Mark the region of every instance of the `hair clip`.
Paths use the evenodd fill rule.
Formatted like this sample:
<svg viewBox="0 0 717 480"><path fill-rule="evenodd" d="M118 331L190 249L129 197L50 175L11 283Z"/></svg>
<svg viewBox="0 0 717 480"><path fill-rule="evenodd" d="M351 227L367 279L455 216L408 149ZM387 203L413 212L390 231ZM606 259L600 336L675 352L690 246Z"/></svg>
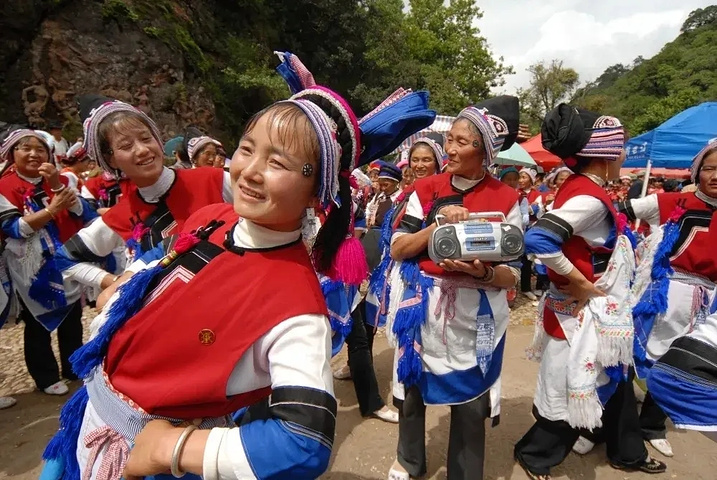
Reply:
<svg viewBox="0 0 717 480"><path fill-rule="evenodd" d="M475 139L472 143L473 147L475 148L479 148L480 146L480 142L476 140Z"/></svg>

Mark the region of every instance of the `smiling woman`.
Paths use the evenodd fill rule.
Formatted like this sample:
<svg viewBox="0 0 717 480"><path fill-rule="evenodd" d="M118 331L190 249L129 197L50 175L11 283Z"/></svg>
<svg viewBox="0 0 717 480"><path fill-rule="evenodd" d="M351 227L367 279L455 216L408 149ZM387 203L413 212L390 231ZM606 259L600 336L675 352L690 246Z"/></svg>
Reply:
<svg viewBox="0 0 717 480"><path fill-rule="evenodd" d="M16 297L20 308L20 317L25 324L24 341L25 360L30 374L39 389L49 394L66 394L68 389L59 376L72 380L76 378L70 367L69 357L82 345L80 290L75 282L64 280L55 263L50 260L59 247L96 215L87 203L77 197L73 189L67 188L68 182L50 162L51 147L41 132L25 129L19 129L9 133L0 146L0 157L6 164L0 183L0 222L5 239L5 250L3 257L7 260L12 286L3 285L1 315L7 316L10 298ZM62 372L58 366L51 349L50 334L57 328L58 334ZM5 268L4 260L0 268Z"/></svg>
<svg viewBox="0 0 717 480"><path fill-rule="evenodd" d="M219 204L202 207L188 218L178 234L144 255L133 268L142 269L123 285L94 323L97 334L73 359L73 366L86 384L63 409L60 430L46 450L48 477L113 479L154 475L156 479L192 473L191 478L317 478L327 468L334 436L336 408L330 366L331 341L328 312L315 269L347 283L346 255L352 209L348 173L371 157L393 150L405 137L431 123L435 116L423 96L406 98L408 106L376 117L376 127L398 124L390 133L374 137L369 129L361 130L352 110L341 96L294 72L301 64L290 53L281 56L291 62L291 84L297 94L260 112L249 122L231 162L231 183L235 197L233 205ZM310 256L301 241L301 221L307 207L316 205L329 212ZM134 167L151 156L141 136L134 138ZM110 138L115 166L123 165ZM235 427L228 415L241 410Z"/></svg>
<svg viewBox="0 0 717 480"><path fill-rule="evenodd" d="M89 156L97 161L106 173L114 177L121 187L115 189L119 201L99 219L73 236L57 253L57 259L65 275L85 285L99 289L109 288L124 270L124 262L116 262L113 252L126 247L128 258L138 258L165 238L179 231L190 214L209 204L233 201L229 174L218 169L171 170L163 166L164 156L159 132L155 123L144 113L128 104L98 95L86 95L79 98L80 114L84 120L85 148ZM102 263L108 271L96 268L91 272L77 266L84 263Z"/></svg>

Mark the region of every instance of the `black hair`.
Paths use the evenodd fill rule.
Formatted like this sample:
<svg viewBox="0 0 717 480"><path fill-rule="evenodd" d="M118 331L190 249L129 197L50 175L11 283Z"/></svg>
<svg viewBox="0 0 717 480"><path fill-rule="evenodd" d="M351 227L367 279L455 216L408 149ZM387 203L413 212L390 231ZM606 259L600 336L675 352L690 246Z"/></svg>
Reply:
<svg viewBox="0 0 717 480"><path fill-rule="evenodd" d="M349 179L339 175L339 197L341 204L340 208L333 205L324 223L319 231L314 244L312 254L312 258L315 267L318 272L326 274L330 271L339 248L348 235L353 211L353 207Z"/></svg>

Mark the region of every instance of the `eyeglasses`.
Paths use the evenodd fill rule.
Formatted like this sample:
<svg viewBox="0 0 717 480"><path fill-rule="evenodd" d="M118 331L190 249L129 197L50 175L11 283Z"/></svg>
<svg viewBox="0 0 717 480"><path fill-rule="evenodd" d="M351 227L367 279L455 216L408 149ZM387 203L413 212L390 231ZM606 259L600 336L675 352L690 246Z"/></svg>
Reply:
<svg viewBox="0 0 717 480"><path fill-rule="evenodd" d="M32 154L33 152L39 155L47 156L48 152L46 148L41 146L39 147L33 147L24 145L22 146L18 146L13 150L26 154Z"/></svg>

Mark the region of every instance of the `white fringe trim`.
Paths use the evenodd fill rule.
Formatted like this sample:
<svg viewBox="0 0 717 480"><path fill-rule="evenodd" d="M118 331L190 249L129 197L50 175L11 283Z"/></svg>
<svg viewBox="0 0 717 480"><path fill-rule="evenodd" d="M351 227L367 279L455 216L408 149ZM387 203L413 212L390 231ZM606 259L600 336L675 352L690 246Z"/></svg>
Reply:
<svg viewBox="0 0 717 480"><path fill-rule="evenodd" d="M603 410L602 405L594 391L587 396L581 397L570 395L568 399L568 423L575 428L584 428L592 431L594 429L603 426L601 421Z"/></svg>
<svg viewBox="0 0 717 480"><path fill-rule="evenodd" d="M37 232L28 238L23 240L8 238L6 241L6 250L12 255L8 255L8 264L12 264L12 269L20 273L22 277L29 281L34 278L44 262L43 255L43 250L41 241L41 237Z"/></svg>
<svg viewBox="0 0 717 480"><path fill-rule="evenodd" d="M538 313L535 324L533 339L530 346L525 350L526 358L531 361L540 362L542 358L543 351L548 340L548 336L545 330L543 321L544 307L546 297L544 294L538 305Z"/></svg>

